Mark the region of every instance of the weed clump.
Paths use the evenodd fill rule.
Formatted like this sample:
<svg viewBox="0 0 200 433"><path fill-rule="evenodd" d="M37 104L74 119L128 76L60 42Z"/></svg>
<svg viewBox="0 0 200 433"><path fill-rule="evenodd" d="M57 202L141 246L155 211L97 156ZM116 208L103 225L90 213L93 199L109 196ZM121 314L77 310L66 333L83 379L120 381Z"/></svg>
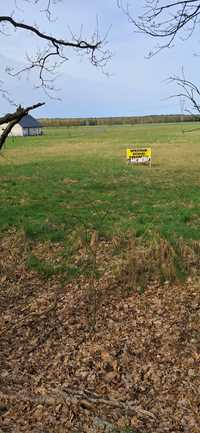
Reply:
<svg viewBox="0 0 200 433"><path fill-rule="evenodd" d="M166 239L165 239L158 236L151 240L147 240L143 243L139 240L137 238L129 240L126 249L117 265L115 271L119 284L129 292L137 289L142 295L149 283L157 281L161 284L170 284L176 282L185 280L192 272L195 273L199 266L200 254L199 255L200 248L199 244L189 245L182 239L174 240L173 244Z"/></svg>

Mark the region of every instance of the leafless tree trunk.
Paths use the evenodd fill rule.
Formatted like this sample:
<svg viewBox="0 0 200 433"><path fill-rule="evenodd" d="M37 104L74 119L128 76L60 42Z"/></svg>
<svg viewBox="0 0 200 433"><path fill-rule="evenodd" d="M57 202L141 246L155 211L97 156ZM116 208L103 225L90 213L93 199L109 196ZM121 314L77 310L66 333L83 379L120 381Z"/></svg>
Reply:
<svg viewBox="0 0 200 433"><path fill-rule="evenodd" d="M24 108L20 107L19 105L15 112L6 114L6 115L0 118L0 125L5 124L6 124L6 126L2 133L0 137L0 149L2 149L7 137L12 130L13 127L25 116L29 113L29 111L33 110L40 107L44 105L44 103L37 103L37 104Z"/></svg>

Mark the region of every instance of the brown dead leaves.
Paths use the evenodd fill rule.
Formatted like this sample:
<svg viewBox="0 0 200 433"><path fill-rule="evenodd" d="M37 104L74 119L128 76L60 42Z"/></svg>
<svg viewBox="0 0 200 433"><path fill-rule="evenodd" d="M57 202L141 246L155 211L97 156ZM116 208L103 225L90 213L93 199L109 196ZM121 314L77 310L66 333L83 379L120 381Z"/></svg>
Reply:
<svg viewBox="0 0 200 433"><path fill-rule="evenodd" d="M110 244L102 247L104 258L97 249L97 260L103 271L99 280L95 281L98 291L96 318L96 331L92 332L89 325L88 290L88 281L85 276L66 284L61 283L57 276L48 281L39 278L36 272L29 272L25 266L26 252L18 235L14 235L11 240L3 239L1 245L1 282L0 299L1 303L0 370L0 427L3 432L50 433L100 433L112 431L118 433L200 433L199 399L200 379L200 299L199 282L190 280L187 284L160 285L159 280L147 285L144 294L134 289L128 294L123 285L127 280L115 280L115 275L109 267L111 263ZM49 260L52 252L46 244L35 248L35 254L42 258L48 248Z"/></svg>

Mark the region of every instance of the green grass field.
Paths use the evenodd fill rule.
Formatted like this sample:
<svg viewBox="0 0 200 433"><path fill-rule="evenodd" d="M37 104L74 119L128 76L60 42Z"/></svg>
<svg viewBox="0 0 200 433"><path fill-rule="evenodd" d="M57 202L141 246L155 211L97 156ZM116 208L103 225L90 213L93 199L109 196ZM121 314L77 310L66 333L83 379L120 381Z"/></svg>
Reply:
<svg viewBox="0 0 200 433"><path fill-rule="evenodd" d="M26 252L25 265L29 270L34 270L45 278L59 275L65 281L83 274L88 275L94 272L94 252L84 247L82 259L77 262L80 245L89 245L94 230L98 235L98 255L104 257L104 243L112 245L112 250L102 264L95 265L95 274L99 275L99 269L108 268L113 272L113 263L118 260L117 268L121 278L125 278L124 285L131 288L135 286L144 288L149 280L158 278L162 281L184 278L189 274L195 274L199 266L200 248L199 244L200 212L199 188L200 180L200 131L196 124L164 124L155 125L47 128L42 137L10 138L0 160L1 197L0 220L0 228L3 238L15 232L23 234L22 239L17 241L17 247L25 241L23 248ZM126 148L130 146L148 146L152 147L152 167L128 165L126 161ZM196 128L192 133L182 131ZM10 241L14 249L15 239Z"/></svg>
<svg viewBox="0 0 200 433"><path fill-rule="evenodd" d="M200 172L200 132L197 125L168 124L170 125L155 125L99 127L49 128L42 137L10 138L0 159L1 197L0 226L2 232L12 227L23 228L30 237L37 239L61 240L71 231L81 226L97 230L101 237L109 237L116 233L133 231L138 237L156 232L169 239L175 236L190 240L199 239L200 216L199 196ZM151 145L153 150L152 168L131 166L126 165L125 150L130 145ZM183 129L197 128L193 133L183 133Z"/></svg>
<svg viewBox="0 0 200 433"><path fill-rule="evenodd" d="M4 431L14 431L41 432L65 431L134 433L161 432L181 432L185 426L190 433L199 431L199 391L200 267L200 131L197 125L167 124L131 126L50 128L40 137L10 139L0 158L0 274L1 408ZM151 145L153 150L152 167L126 165L126 147ZM183 134L183 128L191 129L195 127L196 131Z"/></svg>

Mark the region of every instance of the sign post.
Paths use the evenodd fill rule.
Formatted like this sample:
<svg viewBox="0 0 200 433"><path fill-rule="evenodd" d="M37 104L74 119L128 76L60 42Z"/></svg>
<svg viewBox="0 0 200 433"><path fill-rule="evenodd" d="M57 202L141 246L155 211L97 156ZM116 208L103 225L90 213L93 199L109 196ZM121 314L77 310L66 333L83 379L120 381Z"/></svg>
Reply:
<svg viewBox="0 0 200 433"><path fill-rule="evenodd" d="M131 148L127 149L127 162L130 164L140 164L149 165L151 168L151 159L152 155L151 148L134 148L130 149Z"/></svg>

